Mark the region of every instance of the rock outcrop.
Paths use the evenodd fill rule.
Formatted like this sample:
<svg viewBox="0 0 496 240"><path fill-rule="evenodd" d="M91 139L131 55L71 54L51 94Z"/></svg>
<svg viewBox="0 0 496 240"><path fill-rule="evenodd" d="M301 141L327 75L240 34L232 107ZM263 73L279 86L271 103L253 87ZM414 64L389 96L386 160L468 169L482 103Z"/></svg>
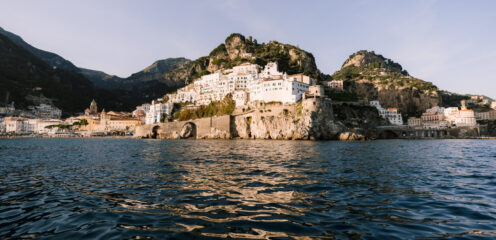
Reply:
<svg viewBox="0 0 496 240"><path fill-rule="evenodd" d="M340 132L345 131L345 126L339 122L334 121L333 113L331 103L324 99L306 99L301 103L290 106L285 105L275 106L264 106L256 109L252 112L235 116L234 123L233 136L244 139L268 139L291 140L302 140L337 139Z"/></svg>
<svg viewBox="0 0 496 240"><path fill-rule="evenodd" d="M349 89L352 89L357 95L362 96L369 100L378 100L384 108L398 108L405 118L406 119L410 116L418 116L427 109L440 105L440 99L437 92L428 92L420 91L416 88L404 86L400 87L379 85L372 83L367 80L361 80L348 83Z"/></svg>
<svg viewBox="0 0 496 240"><path fill-rule="evenodd" d="M344 132L339 135L339 140L342 141L349 141L366 140L365 136L362 135L362 134L351 132Z"/></svg>
<svg viewBox="0 0 496 240"><path fill-rule="evenodd" d="M323 74L318 70L313 55L303 50L298 47L273 41L266 44L257 42L257 40L237 33L234 33L226 38L225 42L220 45L210 52L208 56L201 57L178 68L168 73L164 74L164 78L176 81L184 81L186 84L199 77L219 70L231 68L246 62L251 63L256 63L262 66L266 65L267 62L274 61L278 62L279 70L289 74L304 73L318 79L330 79L330 76Z"/></svg>
<svg viewBox="0 0 496 240"><path fill-rule="evenodd" d="M343 66L340 70L333 74L333 78L337 80L344 80L345 84L345 90L353 93L363 99L372 100L379 100L383 107L394 107L399 108L405 118L412 116L418 116L427 109L436 106L441 105L441 99L438 93L438 88L431 83L413 77L397 63L371 51L365 51L363 50L353 54L344 62Z"/></svg>

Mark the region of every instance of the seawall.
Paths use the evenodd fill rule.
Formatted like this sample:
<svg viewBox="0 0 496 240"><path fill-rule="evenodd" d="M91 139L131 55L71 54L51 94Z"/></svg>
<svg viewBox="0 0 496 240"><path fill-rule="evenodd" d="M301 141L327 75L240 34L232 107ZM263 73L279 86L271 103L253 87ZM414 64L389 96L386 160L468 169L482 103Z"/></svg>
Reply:
<svg viewBox="0 0 496 240"><path fill-rule="evenodd" d="M191 120L144 125L137 127L135 137L140 138L174 139L186 139L190 138L195 139L227 139L231 138L231 116L227 115L221 116L207 118L195 119Z"/></svg>

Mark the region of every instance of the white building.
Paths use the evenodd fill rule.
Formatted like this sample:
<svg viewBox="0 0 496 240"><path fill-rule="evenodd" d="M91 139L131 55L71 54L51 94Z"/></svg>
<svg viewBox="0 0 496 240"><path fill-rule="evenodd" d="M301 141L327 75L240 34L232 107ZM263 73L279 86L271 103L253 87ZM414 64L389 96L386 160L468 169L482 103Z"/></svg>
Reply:
<svg viewBox="0 0 496 240"><path fill-rule="evenodd" d="M459 107L446 107L448 108L444 108L444 114L445 118L448 118L451 114L452 112L460 110L457 108Z"/></svg>
<svg viewBox="0 0 496 240"><path fill-rule="evenodd" d="M344 86L343 84L343 80L333 80L331 81L326 81L322 84L325 84L323 85L334 89L343 90Z"/></svg>
<svg viewBox="0 0 496 240"><path fill-rule="evenodd" d="M8 133L22 133L23 127L23 121L25 120L24 118L14 117L6 117L5 119L4 117L5 131Z"/></svg>
<svg viewBox="0 0 496 240"><path fill-rule="evenodd" d="M233 95L233 100L235 100L236 104L236 106L243 106L247 104L248 100L248 92L240 90L236 90L238 91L234 91L232 97Z"/></svg>
<svg viewBox="0 0 496 240"><path fill-rule="evenodd" d="M4 122L5 124L5 129L7 133L26 134L35 133L40 134L49 133L50 129L47 129L46 126L61 124L63 123L62 120L56 119L33 119L14 117L7 117Z"/></svg>
<svg viewBox="0 0 496 240"><path fill-rule="evenodd" d="M491 108L496 110L496 101L492 102L490 106Z"/></svg>
<svg viewBox="0 0 496 240"><path fill-rule="evenodd" d="M303 93L308 90L309 86L315 84L315 80L302 74L296 74L288 76L286 73L279 72L277 63L273 62L266 65L262 71L259 65L247 63L234 67L230 69L203 76L195 81L191 84L178 90L175 94L168 94L171 103L182 103L189 102L193 103L197 106L202 105L207 105L212 101L219 101L224 99L227 94L232 94L237 106L242 106L254 101L261 101L268 102L275 101L285 103L294 103L300 100Z"/></svg>
<svg viewBox="0 0 496 240"><path fill-rule="evenodd" d="M451 123L457 126L475 126L477 125L474 111L473 110L465 109L461 109L463 110L452 111L448 119L452 122Z"/></svg>
<svg viewBox="0 0 496 240"><path fill-rule="evenodd" d="M149 107L149 109L146 113L145 124L150 124L159 123L162 121L165 114L169 116L170 116L173 108L173 104L172 102L164 103L157 103L159 102L152 101L152 103Z"/></svg>
<svg viewBox="0 0 496 240"><path fill-rule="evenodd" d="M136 108L132 113L132 117L135 118L142 120L142 122L144 122L146 117L146 113L150 110L150 104L143 104L141 105L136 107Z"/></svg>
<svg viewBox="0 0 496 240"><path fill-rule="evenodd" d="M370 101L370 105L376 107L380 115L385 119L389 120L390 123L394 125L403 125L403 121L402 117L397 108L391 108L385 109L381 106L379 101Z"/></svg>
<svg viewBox="0 0 496 240"><path fill-rule="evenodd" d="M278 64L275 62L271 62L266 65L261 73L262 77L267 78L281 78L283 77L283 73L278 71Z"/></svg>
<svg viewBox="0 0 496 240"><path fill-rule="evenodd" d="M463 127L464 126L476 126L477 124L474 111L466 108L466 100L462 100L461 103L461 108L459 111L457 107L453 108L449 108L445 110L445 114L447 114L447 120L450 124Z"/></svg>
<svg viewBox="0 0 496 240"><path fill-rule="evenodd" d="M39 118L52 119L60 119L62 114L62 111L58 108L54 106L46 104L40 104L39 106L35 106L33 110L34 115Z"/></svg>
<svg viewBox="0 0 496 240"><path fill-rule="evenodd" d="M0 134L3 133L5 133L5 127L4 118L0 118Z"/></svg>
<svg viewBox="0 0 496 240"><path fill-rule="evenodd" d="M33 132L40 134L47 134L54 130L52 130L47 128L47 126L62 124L63 123L61 120L55 119L38 119L37 124L36 122L35 131Z"/></svg>
<svg viewBox="0 0 496 240"><path fill-rule="evenodd" d="M291 80L287 80L281 78L277 79L267 79L259 83L253 87L250 93L250 101L276 102L287 103L294 103L298 101L302 98L302 94L307 90L308 92L309 84L304 83Z"/></svg>

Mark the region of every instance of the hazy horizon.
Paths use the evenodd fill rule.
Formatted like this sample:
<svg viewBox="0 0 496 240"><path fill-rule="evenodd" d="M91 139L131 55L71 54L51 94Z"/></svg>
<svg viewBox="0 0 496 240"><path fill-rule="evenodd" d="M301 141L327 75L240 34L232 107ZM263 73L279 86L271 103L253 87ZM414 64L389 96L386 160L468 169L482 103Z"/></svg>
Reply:
<svg viewBox="0 0 496 240"><path fill-rule="evenodd" d="M362 49L374 51L401 64L412 76L432 82L441 89L460 93L483 94L496 99L496 87L493 71L495 66L496 50L495 42L496 16L496 1L356 1L349 3L339 2L315 1L310 4L293 1L272 1L268 3L261 1L186 1L182 2L162 1L104 1L66 2L61 0L37 1L7 1L0 2L0 27L20 36L27 42L37 48L55 53L70 61L79 67L98 70L124 77L143 69L157 60L176 57L194 59L206 55L226 39L228 35L235 32L255 38L261 43L273 40L298 46L314 55L319 69L324 73L331 74L338 70L350 54Z"/></svg>

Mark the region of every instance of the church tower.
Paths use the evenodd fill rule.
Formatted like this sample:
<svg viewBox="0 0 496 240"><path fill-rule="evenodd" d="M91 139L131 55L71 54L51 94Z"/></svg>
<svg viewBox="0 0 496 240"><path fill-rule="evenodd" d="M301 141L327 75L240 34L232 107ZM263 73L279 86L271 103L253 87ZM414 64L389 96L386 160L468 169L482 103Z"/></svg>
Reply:
<svg viewBox="0 0 496 240"><path fill-rule="evenodd" d="M98 113L98 109L96 101L93 99L90 105L89 111L90 109L90 114L96 114Z"/></svg>

